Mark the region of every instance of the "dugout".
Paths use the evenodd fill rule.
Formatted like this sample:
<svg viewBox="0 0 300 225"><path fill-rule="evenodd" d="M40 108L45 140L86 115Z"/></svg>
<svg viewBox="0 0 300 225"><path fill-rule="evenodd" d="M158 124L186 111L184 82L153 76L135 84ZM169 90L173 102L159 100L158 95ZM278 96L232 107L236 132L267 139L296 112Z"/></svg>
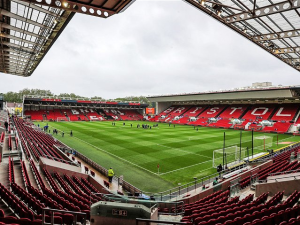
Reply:
<svg viewBox="0 0 300 225"><path fill-rule="evenodd" d="M90 214L91 218L91 224L104 225L108 224L113 225L136 225L136 218L148 219L157 220L158 218L158 208L153 205L152 207L148 207L142 204L128 203L111 202L105 201L105 202L101 201L92 205ZM153 224L155 223L150 223Z"/></svg>

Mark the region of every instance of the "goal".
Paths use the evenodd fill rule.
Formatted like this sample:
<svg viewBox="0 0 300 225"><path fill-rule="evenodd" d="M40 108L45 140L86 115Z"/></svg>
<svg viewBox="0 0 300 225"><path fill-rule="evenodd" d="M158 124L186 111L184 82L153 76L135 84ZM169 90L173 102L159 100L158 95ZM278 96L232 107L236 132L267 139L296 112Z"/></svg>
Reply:
<svg viewBox="0 0 300 225"><path fill-rule="evenodd" d="M237 163L244 159L246 154L246 148L242 148L240 151L240 147L236 146L231 146L224 149L225 156L224 159L224 161L227 165L233 163ZM213 165L212 165L215 169L219 164L223 165L223 149L218 149L213 151Z"/></svg>
<svg viewBox="0 0 300 225"><path fill-rule="evenodd" d="M254 148L256 148L256 149L265 151L267 149L272 147L273 143L273 136L257 136L259 137L254 137Z"/></svg>
<svg viewBox="0 0 300 225"><path fill-rule="evenodd" d="M66 121L70 121L70 119L66 117L57 117L57 121L56 119L57 122Z"/></svg>

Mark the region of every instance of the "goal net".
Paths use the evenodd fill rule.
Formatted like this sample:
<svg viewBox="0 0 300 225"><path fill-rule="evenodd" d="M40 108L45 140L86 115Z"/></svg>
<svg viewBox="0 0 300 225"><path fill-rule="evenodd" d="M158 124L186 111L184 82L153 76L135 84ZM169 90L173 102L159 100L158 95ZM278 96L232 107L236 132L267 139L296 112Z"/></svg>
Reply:
<svg viewBox="0 0 300 225"><path fill-rule="evenodd" d="M237 163L244 159L246 156L246 148L239 149L241 148L237 146L231 146L224 149L224 163L228 165L228 164ZM223 165L223 149L213 150L213 167L216 168L219 164Z"/></svg>
<svg viewBox="0 0 300 225"><path fill-rule="evenodd" d="M259 137L254 137L254 148L256 148L256 149L265 151L267 149L272 147L273 143L273 136L257 136Z"/></svg>
<svg viewBox="0 0 300 225"><path fill-rule="evenodd" d="M70 121L70 119L66 117L57 117L57 121L56 119L57 122L66 121Z"/></svg>

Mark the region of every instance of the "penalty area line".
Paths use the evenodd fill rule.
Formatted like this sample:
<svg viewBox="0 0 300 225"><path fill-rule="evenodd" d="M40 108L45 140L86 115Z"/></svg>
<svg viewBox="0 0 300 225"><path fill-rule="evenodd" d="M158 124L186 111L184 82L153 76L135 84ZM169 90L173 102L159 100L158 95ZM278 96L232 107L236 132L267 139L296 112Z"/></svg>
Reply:
<svg viewBox="0 0 300 225"><path fill-rule="evenodd" d="M210 159L212 157L210 157L196 153L191 152L187 151L177 148L175 148L163 145L159 144L156 145L162 146L167 148L176 150L184 152L190 154L199 155L197 156L205 157Z"/></svg>
<svg viewBox="0 0 300 225"><path fill-rule="evenodd" d="M210 160L203 162L199 163L184 167L174 170L163 173L158 174L160 175L164 175L167 174L181 170L192 167L203 164L209 162L213 161L211 160ZM207 168L209 169L213 168L211 167L212 168Z"/></svg>
<svg viewBox="0 0 300 225"><path fill-rule="evenodd" d="M155 173L145 168L140 166L125 159L120 157L105 150L100 148L85 141L79 138L73 136L73 138L75 138L95 148L108 154L130 164L135 166L148 172L152 174L157 175L157 173Z"/></svg>

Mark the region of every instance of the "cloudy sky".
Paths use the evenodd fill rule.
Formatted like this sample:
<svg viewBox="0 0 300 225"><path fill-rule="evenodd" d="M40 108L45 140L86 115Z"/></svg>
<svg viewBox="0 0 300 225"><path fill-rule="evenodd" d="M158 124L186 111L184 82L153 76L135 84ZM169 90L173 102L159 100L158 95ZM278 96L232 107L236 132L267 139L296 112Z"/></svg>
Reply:
<svg viewBox="0 0 300 225"><path fill-rule="evenodd" d="M5 74L1 74L1 85L0 92L16 91L26 88L36 88L50 90L56 94L63 93L74 93L88 97L99 96L108 99L127 96L169 94L225 89L248 86L255 82L269 81L276 85L295 85L300 84L300 73L285 64L228 28L181 0L166 0L162 1L146 0L138 0L123 13L104 19L80 14L76 14L59 38L35 71L31 77L25 78Z"/></svg>

